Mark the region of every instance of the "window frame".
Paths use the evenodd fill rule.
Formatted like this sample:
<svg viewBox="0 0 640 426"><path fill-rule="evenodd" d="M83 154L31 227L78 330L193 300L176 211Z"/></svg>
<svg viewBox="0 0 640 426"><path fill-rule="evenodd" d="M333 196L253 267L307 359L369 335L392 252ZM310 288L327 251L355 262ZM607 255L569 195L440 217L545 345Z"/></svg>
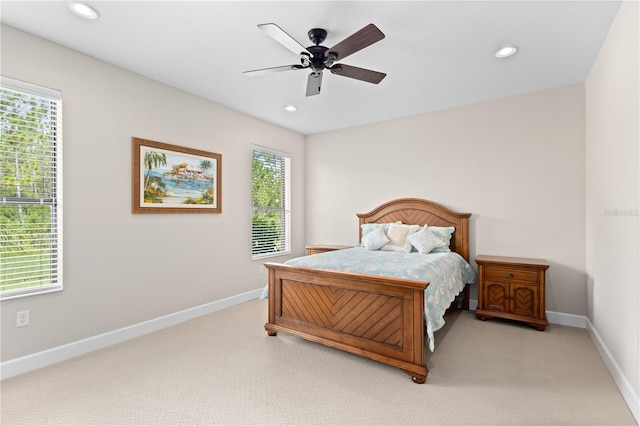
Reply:
<svg viewBox="0 0 640 426"><path fill-rule="evenodd" d="M253 145L251 158L252 160L251 190L252 202L252 232L251 251L253 260L286 255L291 253L291 156L288 153L257 145ZM281 196L283 199L280 207L266 206L258 206L254 205L254 182L253 161L256 157L256 153L271 155L278 157L283 162L281 171L282 175L281 188ZM256 242L256 229L254 220L256 211L278 211L281 213L280 226L280 241L285 244L279 249L265 252L255 252L254 246Z"/></svg>
<svg viewBox="0 0 640 426"><path fill-rule="evenodd" d="M46 246L51 252L42 259L48 259L48 267L42 267L38 272L45 271L41 279L35 275L33 284L23 288L0 290L0 301L60 291L63 289L63 205L62 201L63 179L63 162L62 153L63 149L62 122L62 97L59 91L3 76L0 76L0 86L3 90L14 92L43 100L50 103L50 108L47 113L50 126L46 135L50 144L47 149L47 157L38 164L43 167L50 167L49 171L40 177L50 180L49 192L46 196L38 197L21 196L17 197L8 197L0 193L0 208L7 206L23 206L46 205L50 206L49 221L44 224L48 227L42 233L46 238ZM4 251L7 244L0 248L0 268L6 259ZM4 135L0 147L5 148ZM16 270L20 266L13 265L10 270ZM5 284L0 274L0 284ZM11 234L7 231L7 237Z"/></svg>

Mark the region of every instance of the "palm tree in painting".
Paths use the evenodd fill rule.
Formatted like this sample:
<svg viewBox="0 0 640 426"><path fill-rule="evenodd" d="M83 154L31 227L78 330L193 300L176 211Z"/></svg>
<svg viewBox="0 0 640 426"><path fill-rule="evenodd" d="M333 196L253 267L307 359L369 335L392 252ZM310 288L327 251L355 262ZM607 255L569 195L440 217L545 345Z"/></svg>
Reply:
<svg viewBox="0 0 640 426"><path fill-rule="evenodd" d="M200 163L200 167L205 175L206 176L212 179L211 181L212 185L206 189L202 193L202 198L200 199L202 204L213 204L214 200L213 200L213 174L211 173L213 169L213 163L208 160L202 160Z"/></svg>
<svg viewBox="0 0 640 426"><path fill-rule="evenodd" d="M147 151L144 156L144 162L146 170L147 170L144 181L144 187L146 190L149 183L149 178L151 171L154 167L158 167L161 165L167 165L166 156L167 155L152 151Z"/></svg>
<svg viewBox="0 0 640 426"><path fill-rule="evenodd" d="M208 173L207 172L213 169L213 164L211 161L207 160L202 160L200 163L200 167L207 176L211 177L212 176Z"/></svg>

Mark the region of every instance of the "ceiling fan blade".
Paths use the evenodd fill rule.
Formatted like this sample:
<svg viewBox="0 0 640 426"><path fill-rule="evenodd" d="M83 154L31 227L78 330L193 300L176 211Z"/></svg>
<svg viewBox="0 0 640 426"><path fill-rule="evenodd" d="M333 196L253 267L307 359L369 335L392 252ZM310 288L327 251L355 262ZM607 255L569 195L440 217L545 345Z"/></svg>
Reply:
<svg viewBox="0 0 640 426"><path fill-rule="evenodd" d="M306 91L306 95L307 97L316 95L320 94L322 78L323 74L322 72L317 73L313 72L309 74Z"/></svg>
<svg viewBox="0 0 640 426"><path fill-rule="evenodd" d="M337 64L330 68L332 73L338 75L376 84L380 83L386 76L386 74L379 72L343 64Z"/></svg>
<svg viewBox="0 0 640 426"><path fill-rule="evenodd" d="M331 54L335 54L336 56L335 60L341 60L354 53L364 48L385 38L385 35L373 24L369 24L360 30L345 39L333 47L327 50L325 54L327 57Z"/></svg>
<svg viewBox="0 0 640 426"><path fill-rule="evenodd" d="M285 71L302 69L307 68L300 65L288 65L282 66L253 70L245 71L242 73L249 76L256 76L275 73Z"/></svg>
<svg viewBox="0 0 640 426"><path fill-rule="evenodd" d="M306 52L308 50L292 37L283 30L277 25L273 23L259 24L257 27L264 31L270 36L274 39L297 55L298 55L302 52Z"/></svg>

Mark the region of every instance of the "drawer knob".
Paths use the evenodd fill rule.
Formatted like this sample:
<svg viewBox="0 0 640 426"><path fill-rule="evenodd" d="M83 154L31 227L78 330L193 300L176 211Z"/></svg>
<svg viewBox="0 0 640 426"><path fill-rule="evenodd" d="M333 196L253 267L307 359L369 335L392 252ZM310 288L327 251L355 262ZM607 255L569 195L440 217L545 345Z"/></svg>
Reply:
<svg viewBox="0 0 640 426"><path fill-rule="evenodd" d="M511 273L507 273L505 276L510 278L515 276Z"/></svg>

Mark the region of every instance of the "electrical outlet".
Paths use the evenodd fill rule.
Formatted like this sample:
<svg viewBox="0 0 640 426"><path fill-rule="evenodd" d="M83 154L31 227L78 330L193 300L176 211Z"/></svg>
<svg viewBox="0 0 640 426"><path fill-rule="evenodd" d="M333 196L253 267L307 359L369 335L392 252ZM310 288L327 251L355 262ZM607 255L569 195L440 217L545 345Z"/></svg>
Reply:
<svg viewBox="0 0 640 426"><path fill-rule="evenodd" d="M260 274L264 274L266 272L266 268L263 263L259 267L259 272Z"/></svg>
<svg viewBox="0 0 640 426"><path fill-rule="evenodd" d="M19 327L28 326L30 322L30 311L26 310L28 311L23 311L17 312L16 319L16 327Z"/></svg>

